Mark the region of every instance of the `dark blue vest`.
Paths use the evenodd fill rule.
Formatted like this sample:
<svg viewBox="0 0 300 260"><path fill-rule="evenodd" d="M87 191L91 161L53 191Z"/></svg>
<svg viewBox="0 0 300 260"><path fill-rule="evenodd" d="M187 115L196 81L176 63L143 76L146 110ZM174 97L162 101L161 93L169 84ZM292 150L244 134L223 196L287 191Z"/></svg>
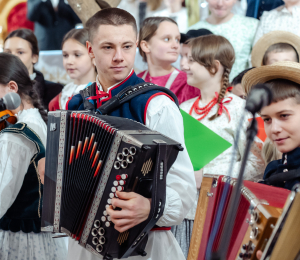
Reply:
<svg viewBox="0 0 300 260"><path fill-rule="evenodd" d="M158 95L167 95L163 92L155 90L151 90L134 98L120 106L119 108L109 114L109 115L114 116L126 118L134 120L143 124L145 124L147 108L149 103L152 98ZM144 80L136 76L136 75L133 71L129 76L116 86L110 89L108 93L109 97L102 100L99 105L101 105L108 101L112 97L116 95L125 88L129 86L133 86L140 83L144 82ZM67 105L67 110L84 110L83 100L81 95L77 94L71 99Z"/></svg>
<svg viewBox="0 0 300 260"><path fill-rule="evenodd" d="M38 161L45 156L45 149L39 137L29 128L23 123L18 123L2 130L0 134L5 133L13 133L22 135L33 142L36 146L38 152L33 157L24 178L23 184L20 191L11 207L7 211L4 216L0 220L0 229L15 232L22 231L26 233L33 232L38 234L41 230L41 219L43 187L40 180L37 170Z"/></svg>
<svg viewBox="0 0 300 260"><path fill-rule="evenodd" d="M266 179L277 173L282 173L284 169L293 170L300 168L300 148L297 148L292 151L287 153L287 164L282 164L284 163L284 159L276 160L269 163L266 168L265 171L263 179L265 180ZM278 188L279 187L285 188L291 190L295 184L300 183L300 178L297 179L284 182L278 184ZM284 153L282 158L286 158Z"/></svg>

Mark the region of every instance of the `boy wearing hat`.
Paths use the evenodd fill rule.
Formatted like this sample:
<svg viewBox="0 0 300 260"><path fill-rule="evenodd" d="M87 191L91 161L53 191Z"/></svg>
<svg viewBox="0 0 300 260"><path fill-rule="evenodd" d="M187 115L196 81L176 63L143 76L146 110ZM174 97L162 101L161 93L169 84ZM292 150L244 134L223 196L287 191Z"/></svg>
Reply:
<svg viewBox="0 0 300 260"><path fill-rule="evenodd" d="M300 44L300 37L292 33L284 31L273 31L266 34L258 40L258 42L254 45L251 56L252 67L259 67L265 65L270 65L276 62L284 61L288 61L299 62Z"/></svg>
<svg viewBox="0 0 300 260"><path fill-rule="evenodd" d="M300 64L293 62L281 62L268 66L263 66L249 71L244 77L242 83L248 93L252 86L261 83L265 83L271 89L273 96L271 104L262 108L260 114L264 122L265 131L268 137L273 143L279 152L283 153L282 159L273 161L267 165L263 178L265 184L271 185L284 188L291 190L295 184L300 183L300 130L299 132L300 118Z"/></svg>

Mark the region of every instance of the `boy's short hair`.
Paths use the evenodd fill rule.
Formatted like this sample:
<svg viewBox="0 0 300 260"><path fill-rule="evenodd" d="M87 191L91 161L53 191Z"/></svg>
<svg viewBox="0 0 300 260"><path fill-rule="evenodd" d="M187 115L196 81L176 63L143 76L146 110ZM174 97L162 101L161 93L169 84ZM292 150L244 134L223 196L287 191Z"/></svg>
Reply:
<svg viewBox="0 0 300 260"><path fill-rule="evenodd" d="M265 83L270 88L273 95L271 103L275 103L279 101L282 101L289 98L295 98L297 104L300 104L300 84L297 83L286 79L282 79L278 78L280 79L273 79Z"/></svg>
<svg viewBox="0 0 300 260"><path fill-rule="evenodd" d="M101 10L96 13L87 21L86 26L88 30L89 37L89 41L92 42L94 37L95 31L96 33L100 25L111 25L116 26L127 25L131 25L133 28L136 34L137 34L137 27L135 18L128 12L122 9L118 8L106 8Z"/></svg>
<svg viewBox="0 0 300 260"><path fill-rule="evenodd" d="M295 53L297 61L298 63L299 61L299 56L297 52L293 46L287 43L277 43L272 45L271 45L267 50L264 55L263 60L263 65L266 65L268 60L268 54L272 52L278 53L279 52L291 51Z"/></svg>
<svg viewBox="0 0 300 260"><path fill-rule="evenodd" d="M245 69L245 70L241 72L232 80L231 85L232 86L234 86L242 83L242 79L245 74L249 71L253 69L253 67L251 68Z"/></svg>

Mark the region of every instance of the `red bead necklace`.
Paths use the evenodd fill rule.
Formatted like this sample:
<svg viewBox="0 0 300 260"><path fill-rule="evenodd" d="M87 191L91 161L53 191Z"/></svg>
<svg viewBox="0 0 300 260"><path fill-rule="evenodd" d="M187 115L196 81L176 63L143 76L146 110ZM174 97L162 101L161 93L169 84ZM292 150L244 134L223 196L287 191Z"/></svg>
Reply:
<svg viewBox="0 0 300 260"><path fill-rule="evenodd" d="M206 117L211 110L218 102L218 98L219 94L216 92L215 91L215 96L207 105L203 107L199 107L199 105L198 105L201 98L201 94L200 92L200 96L196 99L191 108L189 114L192 115L193 109L197 115L202 115L201 117L197 119L199 121ZM220 116L222 113L223 109L226 111L229 117L229 121L230 120L230 116L229 112L225 106L224 107L224 103L228 103L232 100L232 96L228 98L230 99L224 102L224 97L220 102L220 107L218 113ZM227 92L232 90L232 87L228 87L226 91L227 94Z"/></svg>

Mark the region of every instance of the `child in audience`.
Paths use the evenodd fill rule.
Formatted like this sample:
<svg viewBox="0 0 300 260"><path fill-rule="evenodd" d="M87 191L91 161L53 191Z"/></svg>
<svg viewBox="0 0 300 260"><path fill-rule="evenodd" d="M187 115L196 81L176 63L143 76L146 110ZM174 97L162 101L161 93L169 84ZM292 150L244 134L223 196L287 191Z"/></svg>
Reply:
<svg viewBox="0 0 300 260"><path fill-rule="evenodd" d="M41 100L44 107L48 107L48 104L52 98L56 96L62 89L62 85L44 80L44 77L42 73L34 68L34 64L38 62L39 56L39 51L37 39L33 32L28 29L17 29L19 30L12 31L7 37L4 42L4 52L10 53L14 55L18 56L25 65L29 73L31 80L35 80L34 87L38 94Z"/></svg>
<svg viewBox="0 0 300 260"><path fill-rule="evenodd" d="M180 103L191 98L199 95L199 90L198 90L187 85L186 79L187 79L186 73L183 72L174 68L171 64L175 62L179 56L180 44L180 35L178 27L175 21L167 17L151 17L144 20L142 28L140 29L139 38L139 50L141 55L148 65L148 70L141 72L138 76L147 82L151 82L158 85L168 88L175 93Z"/></svg>
<svg viewBox="0 0 300 260"><path fill-rule="evenodd" d="M187 74L187 81L189 85L199 89L201 93L199 97L193 98L181 104L180 108L191 115L217 134L233 145L225 151L200 170L195 173L197 188L200 189L203 174L217 174L224 175L228 174L231 158L234 151L233 146L239 126L240 119L244 112L245 102L244 100L230 93L229 80L229 75L235 60L235 56L233 47L227 39L221 36L213 35L208 35L192 39L189 43L190 48L188 64L184 65L184 70ZM264 163L261 157L261 152L262 142L256 137L250 153L245 173L245 179L254 181L262 177ZM189 246L190 238L191 233L187 235L187 226L191 232L197 204L195 200L195 205L181 225L177 226L174 233L182 247L183 251L187 254ZM247 138L246 135L246 127L248 124L248 116L246 116L243 122L243 126L238 143L238 150L235 156L235 161L231 176L236 178L239 172L241 161L244 151Z"/></svg>
<svg viewBox="0 0 300 260"><path fill-rule="evenodd" d="M234 78L231 84L232 88L233 86L232 93L238 96L243 99L246 99L246 95L241 83L242 83L242 79L245 74L253 68L250 68L243 71Z"/></svg>
<svg viewBox="0 0 300 260"><path fill-rule="evenodd" d="M188 61L188 57L189 47L187 41L193 38L199 37L201 36L208 35L212 34L212 32L206 29L200 29L196 30L189 30L186 34L182 33L181 32L181 37L180 41L181 45L180 52L181 59L180 60L180 69L183 70L183 64L184 64Z"/></svg>
<svg viewBox="0 0 300 260"><path fill-rule="evenodd" d="M278 151L282 153L282 159L273 161L269 163L265 171L263 178L266 184L285 188L291 190L295 184L300 182L300 174L293 175L292 171L300 168L300 133L299 129L300 119L300 81L299 77L300 69L300 64L292 62L280 62L272 65L256 68L246 74L243 80L243 84L245 88L249 89L254 85L258 83L266 83L270 88L273 94L272 101L270 105L262 108L260 112L261 116L264 121L265 131L268 137L276 147ZM281 180L269 180L275 175L281 178Z"/></svg>
<svg viewBox="0 0 300 260"><path fill-rule="evenodd" d="M41 219L43 200L43 183L39 175L39 163L44 162L47 130L47 114L41 104L28 73L27 69L20 59L13 55L6 53L0 53L0 97L2 98L7 94L12 92L19 93L21 100L21 105L11 112L17 115L17 123L2 130L0 136L0 260L21 260L25 259L54 260L62 260L66 259L67 251L64 241L60 239L53 239L51 232L41 232Z"/></svg>
<svg viewBox="0 0 300 260"><path fill-rule="evenodd" d="M73 95L78 94L80 90L84 89L89 82L93 82L96 77L96 73L95 66L92 60L88 54L88 51L85 44L88 39L88 33L87 29L73 29L65 35L62 43L63 59L63 64L68 74L73 81L65 86L60 94L55 97L49 104L49 110L54 111L58 109L65 109L67 102Z"/></svg>
<svg viewBox="0 0 300 260"><path fill-rule="evenodd" d="M264 35L254 46L252 51L251 58L252 66L257 67L264 65L270 65L277 62L284 61L288 61L299 62L300 46L300 37L292 33L283 31L274 31Z"/></svg>
<svg viewBox="0 0 300 260"><path fill-rule="evenodd" d="M170 17L171 18L177 23L179 30L181 33L185 33L187 31L188 27L188 17L187 8L183 7L182 5L184 1L185 0L164 0L164 3L166 7L167 8L153 13L152 16L166 17Z"/></svg>

